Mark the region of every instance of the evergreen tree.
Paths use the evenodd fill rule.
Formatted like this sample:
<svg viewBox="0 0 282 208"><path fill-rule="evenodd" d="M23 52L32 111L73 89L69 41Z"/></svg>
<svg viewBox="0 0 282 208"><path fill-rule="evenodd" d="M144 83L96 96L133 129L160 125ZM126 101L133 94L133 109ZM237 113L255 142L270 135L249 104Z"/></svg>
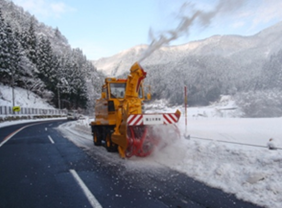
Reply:
<svg viewBox="0 0 282 208"><path fill-rule="evenodd" d="M266 89L274 89L274 88L282 90L282 51L281 49L278 53L271 56L269 61L265 63L265 64L263 67L262 77L263 83L263 88Z"/></svg>
<svg viewBox="0 0 282 208"><path fill-rule="evenodd" d="M21 45L25 51L26 53L26 55L32 63L36 65L37 63L37 49L38 41L35 32L34 28L34 24L32 20L28 29L28 30L23 31L22 34L21 41Z"/></svg>
<svg viewBox="0 0 282 208"><path fill-rule="evenodd" d="M50 90L54 92L56 90L57 80L57 75L58 61L52 50L50 41L47 38L41 37L39 44L37 56L37 60L38 78L40 78L45 84L48 90Z"/></svg>
<svg viewBox="0 0 282 208"><path fill-rule="evenodd" d="M0 68L1 82L5 83L9 83L14 86L16 80L20 77L19 75L19 71L20 53L18 43L14 35L11 27L10 24L6 24L2 16L2 14L0 11L0 51Z"/></svg>
<svg viewBox="0 0 282 208"><path fill-rule="evenodd" d="M86 79L88 74L87 69L86 60L81 51L77 49L71 51L71 53L65 54L63 58L61 58L60 65L60 69L58 72L58 91L60 92L60 96L62 101L62 106L66 106L69 108L73 108L75 109L79 107L81 108L85 108L87 104L87 92Z"/></svg>
<svg viewBox="0 0 282 208"><path fill-rule="evenodd" d="M12 81L13 86L15 83L19 78L21 76L19 63L21 54L20 53L18 43L14 35L11 27L8 23L6 28L7 40L7 52L8 56L6 60L9 65L8 64L9 75Z"/></svg>
<svg viewBox="0 0 282 208"><path fill-rule="evenodd" d="M0 81L6 83L4 82L9 82L7 81L8 71L8 60L7 41L7 26L4 19L2 15L2 12L0 8Z"/></svg>

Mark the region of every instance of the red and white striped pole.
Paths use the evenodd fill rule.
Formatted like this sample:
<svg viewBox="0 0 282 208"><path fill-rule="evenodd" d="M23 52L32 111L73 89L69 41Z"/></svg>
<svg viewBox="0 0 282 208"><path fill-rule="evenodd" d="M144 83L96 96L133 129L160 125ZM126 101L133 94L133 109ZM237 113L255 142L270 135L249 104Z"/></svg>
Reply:
<svg viewBox="0 0 282 208"><path fill-rule="evenodd" d="M185 110L185 130L184 137L187 139L191 138L190 137L190 135L188 135L187 128L187 108L188 104L187 91L187 86L184 86L184 96Z"/></svg>

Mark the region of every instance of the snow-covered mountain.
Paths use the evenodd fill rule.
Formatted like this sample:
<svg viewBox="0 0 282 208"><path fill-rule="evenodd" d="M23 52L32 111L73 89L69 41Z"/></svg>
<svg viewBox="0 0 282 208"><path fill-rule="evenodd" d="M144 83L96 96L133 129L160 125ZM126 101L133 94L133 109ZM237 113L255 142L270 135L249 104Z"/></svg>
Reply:
<svg viewBox="0 0 282 208"><path fill-rule="evenodd" d="M163 47L156 51L150 56L142 62L142 66L165 64L171 62L177 63L177 61L185 57L192 56L200 56L213 55L228 58L239 61L242 64L249 64L255 60L265 59L282 48L282 22L279 23L260 32L252 36L225 35L221 36L217 35L203 40L195 41L183 45L175 46ZM93 65L99 70L103 71L108 76L117 76L127 72L132 64L140 59L143 53L148 49L149 45L139 45L123 51L113 56L92 61Z"/></svg>

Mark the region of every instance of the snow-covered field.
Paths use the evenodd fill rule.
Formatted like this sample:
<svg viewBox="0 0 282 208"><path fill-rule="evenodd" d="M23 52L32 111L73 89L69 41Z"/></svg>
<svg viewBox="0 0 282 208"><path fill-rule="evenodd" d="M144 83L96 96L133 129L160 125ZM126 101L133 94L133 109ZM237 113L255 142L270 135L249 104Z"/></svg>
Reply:
<svg viewBox="0 0 282 208"><path fill-rule="evenodd" d="M127 168L143 168L147 166L154 167L164 166L184 173L211 186L219 188L227 192L236 194L238 198L249 201L264 207L278 208L282 207L282 179L281 181L282 170L282 130L281 126L282 118L268 118L260 119L221 117L214 117L216 110L214 106L203 108L188 108L188 132L191 139L187 139L183 136L179 139L163 137L163 140L167 143L166 147L156 151L148 157L144 158L133 157L125 161ZM75 142L79 135L81 139L92 141L88 119L84 119L65 124L59 128L69 132L68 137ZM120 164L121 160L117 154L107 153L105 149L101 147L100 152ZM185 118L183 114L178 124L181 134L184 135L185 129ZM271 137L274 143L278 149L274 150L268 149L267 145ZM173 112L177 109L165 107L155 111ZM91 141L91 148L98 148L93 146ZM154 111L151 107L150 112ZM202 116L203 111L206 115Z"/></svg>

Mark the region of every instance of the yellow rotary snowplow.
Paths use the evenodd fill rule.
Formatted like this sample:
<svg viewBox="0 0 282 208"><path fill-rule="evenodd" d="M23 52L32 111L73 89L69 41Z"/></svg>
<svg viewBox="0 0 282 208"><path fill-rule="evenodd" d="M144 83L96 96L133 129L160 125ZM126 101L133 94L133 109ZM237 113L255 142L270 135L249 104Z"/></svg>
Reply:
<svg viewBox="0 0 282 208"><path fill-rule="evenodd" d="M160 125L174 124L178 122L181 114L179 110L174 113L168 113L146 114L143 113L144 101L150 99L150 94L147 94L146 99L144 94L143 83L147 73L143 69L137 62L130 68L130 73L126 79L106 78L103 86L102 87L101 98L96 101L95 110L95 121L91 122L90 124L93 136L94 145L99 146L104 143L108 151L115 151L117 150L122 158L134 156L144 157L152 153L152 152L161 139L157 132L153 130L153 126ZM178 127L175 127L175 134L179 135Z"/></svg>

